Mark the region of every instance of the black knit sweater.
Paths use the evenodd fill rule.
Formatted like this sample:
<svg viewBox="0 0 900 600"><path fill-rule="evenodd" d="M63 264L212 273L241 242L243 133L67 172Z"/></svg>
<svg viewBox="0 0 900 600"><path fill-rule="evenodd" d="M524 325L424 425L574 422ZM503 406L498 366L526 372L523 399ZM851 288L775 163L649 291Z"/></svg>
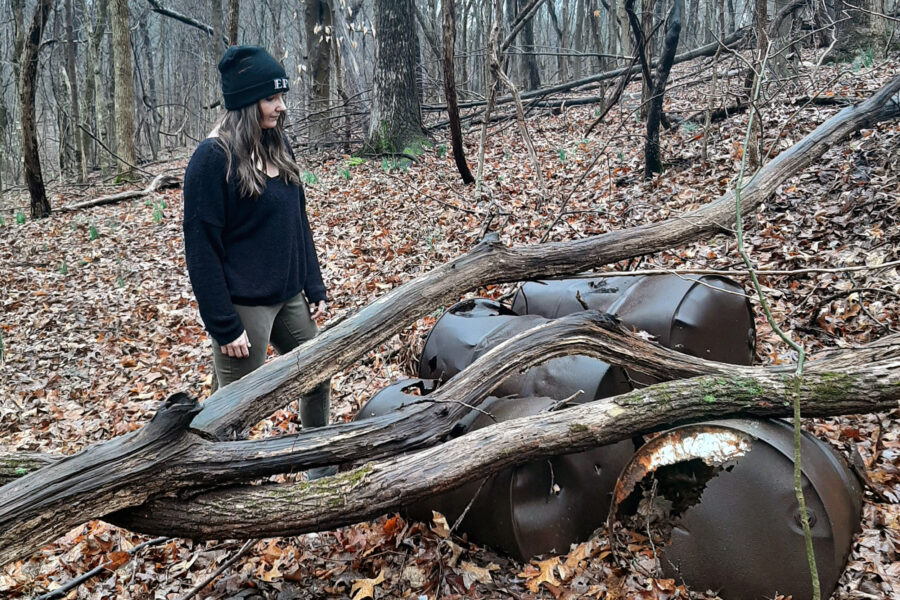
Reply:
<svg viewBox="0 0 900 600"><path fill-rule="evenodd" d="M262 194L255 200L240 195L235 176L226 179L226 155L214 138L207 138L199 144L187 166L184 182L184 230L186 262L191 282L205 326L217 343L224 345L235 340L244 329L232 305L260 306L277 304L292 298L302 290L311 304L324 300L326 295L307 217L302 187L286 184L279 178L269 178Z"/></svg>

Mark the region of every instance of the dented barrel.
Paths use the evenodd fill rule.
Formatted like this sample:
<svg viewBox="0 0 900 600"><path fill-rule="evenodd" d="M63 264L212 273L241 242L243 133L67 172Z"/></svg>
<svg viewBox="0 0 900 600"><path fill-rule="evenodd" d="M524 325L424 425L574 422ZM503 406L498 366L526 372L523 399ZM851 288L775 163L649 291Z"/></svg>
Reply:
<svg viewBox="0 0 900 600"><path fill-rule="evenodd" d="M488 299L479 298L459 302L448 309L435 324L425 341L418 368L419 378L448 380L492 348L522 332L548 321L545 317L534 315L516 315L499 303ZM537 365L519 374L513 374L492 391L493 395L545 396L561 400L577 395L577 402L584 402L628 392L633 388L623 370L596 359L584 356L563 356Z"/></svg>
<svg viewBox="0 0 900 600"><path fill-rule="evenodd" d="M755 327L752 310L741 286L729 279L717 276L678 275L654 275L650 276L619 276L599 278L538 281L525 283L513 299L512 312L554 318L589 308L614 314L630 329L646 331L654 336L661 345L691 355L720 362L746 365L752 362L755 346Z"/></svg>
<svg viewBox="0 0 900 600"><path fill-rule="evenodd" d="M423 379L411 378L396 382L381 389L368 400L360 409L356 416L356 420L368 417L380 416L414 403L421 401L423 397L435 390L438 385L438 381L431 379Z"/></svg>
<svg viewBox="0 0 900 600"><path fill-rule="evenodd" d="M656 494L676 503L670 518L672 529L670 543L658 547L662 571L698 590L712 589L728 600L754 600L784 594L799 600L810 599L812 593L800 513L793 486L793 434L791 424L779 420L734 419L688 425L665 432L637 451L617 484L616 501L627 505L623 498L638 481L653 471L658 483ZM846 562L854 533L859 530L862 495L861 487L841 456L825 443L804 432L801 443L803 486L823 598L831 596Z"/></svg>
<svg viewBox="0 0 900 600"><path fill-rule="evenodd" d="M553 457L502 471L484 480L475 481L404 508L409 517L427 522L431 520L433 511L441 512L451 524L470 506L458 529L470 539L503 551L521 560L543 553L568 551L570 545L588 539L594 530L602 525L608 513L616 477L633 453L633 443L629 440L583 452ZM489 397L479 406L482 412L472 411L455 426L453 435L460 435L492 424L553 409L558 401L548 398ZM382 391L373 396L360 410L356 419L381 415L417 398L396 393L397 385L382 398ZM408 387L411 379L400 383Z"/></svg>

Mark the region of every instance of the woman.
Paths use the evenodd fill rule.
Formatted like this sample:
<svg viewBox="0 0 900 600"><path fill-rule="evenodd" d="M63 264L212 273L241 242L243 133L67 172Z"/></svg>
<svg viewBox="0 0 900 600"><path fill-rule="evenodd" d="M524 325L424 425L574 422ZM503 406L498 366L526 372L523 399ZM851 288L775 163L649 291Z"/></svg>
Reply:
<svg viewBox="0 0 900 600"><path fill-rule="evenodd" d="M225 386L264 364L268 343L284 354L317 334L315 319L326 315L326 295L306 213L300 174L283 132L285 107L282 96L289 88L284 68L260 46L236 46L228 48L218 65L226 113L209 136L198 145L186 169L184 184L184 230L186 263L203 322L213 341L214 365L219 386ZM325 381L300 401L300 415L303 428L322 426L328 423L330 383Z"/></svg>

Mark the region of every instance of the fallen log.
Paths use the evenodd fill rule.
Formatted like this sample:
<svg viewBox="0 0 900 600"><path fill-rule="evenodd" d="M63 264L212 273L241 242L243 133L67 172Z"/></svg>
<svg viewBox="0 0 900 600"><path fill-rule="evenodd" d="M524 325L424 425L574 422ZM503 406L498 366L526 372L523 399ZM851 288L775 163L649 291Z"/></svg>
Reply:
<svg viewBox="0 0 900 600"><path fill-rule="evenodd" d="M62 207L57 210L64 212L76 210L115 203L121 201L145 197L162 189L181 186L181 181L178 177L168 174L163 173L156 176L147 187L142 190L129 190Z"/></svg>
<svg viewBox="0 0 900 600"><path fill-rule="evenodd" d="M729 365L687 356L634 337L607 315L589 311L536 327L494 348L423 402L382 417L303 432L297 435L253 441L211 443L186 430L185 425L197 406L183 394L171 398L148 426L45 467L0 489L0 564L26 555L76 524L141 503L156 494L192 494L199 488L238 483L276 473L294 471L313 466L387 457L399 452L428 447L446 440L454 423L508 375L534 364L564 354L588 354L663 379L710 375L743 381L781 379L793 373L789 367L760 368ZM833 354L810 363L806 372L825 381L877 364L900 361L900 336L892 336L864 349ZM864 403L852 405L854 411L884 409L883 403L872 406ZM114 517L124 526L133 527L127 510ZM846 400L840 401L841 410L850 410ZM836 410L830 405L818 410Z"/></svg>
<svg viewBox="0 0 900 600"><path fill-rule="evenodd" d="M605 329L625 339L629 336L608 316L584 313L534 328L493 349L453 381L430 397L428 402L379 419L309 430L297 435L254 441L212 443L186 428L199 407L195 401L183 394L173 395L145 427L39 469L0 488L0 564L28 554L78 524L130 506L138 505L154 494L172 493L187 488L232 484L273 474L388 455L439 443L447 437L453 424L510 373L556 356L574 353L600 345L594 341ZM686 367L670 357L652 370L674 368L672 377L695 372L696 367Z"/></svg>
<svg viewBox="0 0 900 600"><path fill-rule="evenodd" d="M628 73L641 75L641 66L632 64L631 66L612 70L569 82L520 94L522 100L530 99L568 91L581 87L622 76ZM674 64L676 64L704 56L713 56L720 47L734 47L741 43L749 29L745 27L732 32L722 40L713 42L674 56ZM474 101L459 104L458 108L473 108L486 105L486 101ZM424 105L422 110L443 112L447 109L446 105ZM513 102L513 96L501 96L494 102L498 105ZM655 67L658 60L652 60L649 67Z"/></svg>
<svg viewBox="0 0 900 600"><path fill-rule="evenodd" d="M672 219L577 240L507 248L492 240L486 240L466 254L390 291L352 317L325 331L319 336L234 383L219 390L206 401L190 426L214 439L228 439L245 431L262 418L354 363L370 348L398 333L410 323L434 310L458 299L460 295L483 285L573 274L602 265L667 249L710 235L732 230L735 221L733 192L729 192L710 204ZM742 215L749 215L788 178L800 172L829 149L860 129L880 121L900 117L900 75L864 102L841 110L792 147L771 160L746 183L741 195Z"/></svg>
<svg viewBox="0 0 900 600"><path fill-rule="evenodd" d="M833 372L807 373L799 378L787 372L759 373L752 377L733 375L709 375L659 384L635 392L559 411L509 421L476 431L436 447L360 467L331 478L310 483L253 486L216 490L184 500L157 497L143 506L106 517L111 522L142 533L203 539L284 536L328 529L370 519L467 482L483 478L502 469L545 457L584 450L629 438L635 434L695 420L741 416L787 417L792 413L792 403L796 398L806 416L829 416L891 410L900 402L900 361L896 358L882 362L858 365Z"/></svg>

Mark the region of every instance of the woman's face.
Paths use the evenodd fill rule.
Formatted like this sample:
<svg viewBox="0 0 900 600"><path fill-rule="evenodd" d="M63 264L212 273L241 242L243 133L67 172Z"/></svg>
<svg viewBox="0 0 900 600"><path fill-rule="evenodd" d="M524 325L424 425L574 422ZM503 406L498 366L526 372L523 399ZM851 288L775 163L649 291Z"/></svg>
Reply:
<svg viewBox="0 0 900 600"><path fill-rule="evenodd" d="M286 110L282 97L282 93L278 93L258 101L258 108L261 128L266 129L274 128L277 124L279 116Z"/></svg>

